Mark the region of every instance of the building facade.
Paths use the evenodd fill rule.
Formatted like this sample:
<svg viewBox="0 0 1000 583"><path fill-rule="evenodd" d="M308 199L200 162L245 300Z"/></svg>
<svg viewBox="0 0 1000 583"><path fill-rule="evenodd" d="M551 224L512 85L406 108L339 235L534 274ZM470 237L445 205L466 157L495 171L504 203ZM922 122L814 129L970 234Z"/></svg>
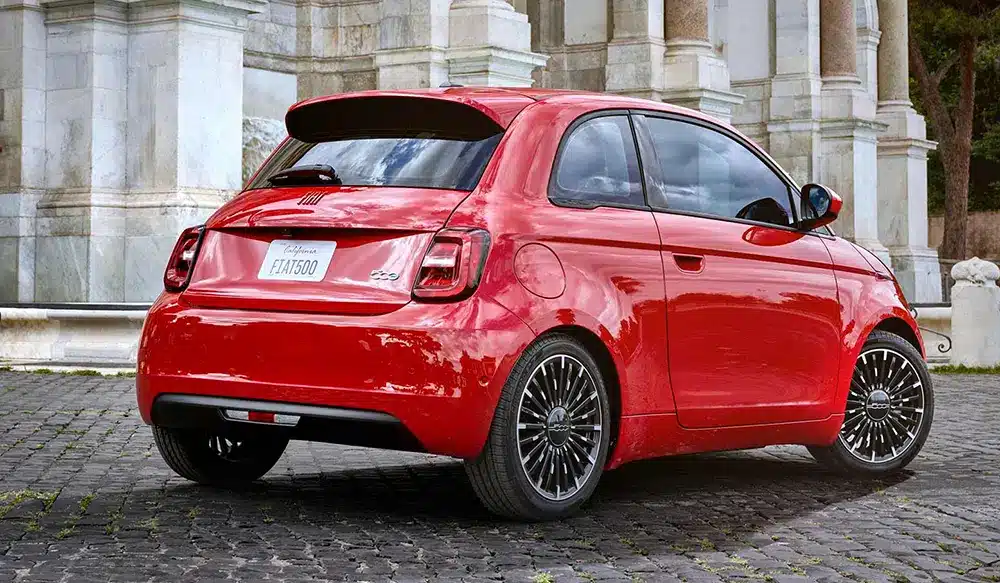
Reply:
<svg viewBox="0 0 1000 583"><path fill-rule="evenodd" d="M907 52L907 0L391 0L0 0L0 302L149 302L160 292L163 266L179 231L203 220L234 193L262 159L284 136L283 115L294 101L322 94L369 89L437 87L443 84L559 87L611 92L677 103L726 119L761 144L800 182L827 183L846 199L835 228L890 262L911 302L934 302L941 297L938 257L927 243L926 135L924 121L910 104Z"/></svg>

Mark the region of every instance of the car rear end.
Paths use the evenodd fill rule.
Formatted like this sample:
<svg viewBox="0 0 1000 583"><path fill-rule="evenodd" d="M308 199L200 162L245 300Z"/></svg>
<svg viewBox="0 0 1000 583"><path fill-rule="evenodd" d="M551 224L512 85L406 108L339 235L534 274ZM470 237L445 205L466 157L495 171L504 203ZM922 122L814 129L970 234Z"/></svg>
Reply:
<svg viewBox="0 0 1000 583"><path fill-rule="evenodd" d="M286 120L291 137L276 150L243 192L202 225L183 232L164 272L165 291L149 310L139 350L138 399L143 420L156 426L231 434L265 431L284 437L422 451L473 458L485 440L500 386L521 348L532 338L529 329L505 308L475 293L492 240L486 225L449 225L451 215L477 186L512 116L531 100L509 94L493 100L439 92L420 95L371 93L309 101L292 108Z"/></svg>

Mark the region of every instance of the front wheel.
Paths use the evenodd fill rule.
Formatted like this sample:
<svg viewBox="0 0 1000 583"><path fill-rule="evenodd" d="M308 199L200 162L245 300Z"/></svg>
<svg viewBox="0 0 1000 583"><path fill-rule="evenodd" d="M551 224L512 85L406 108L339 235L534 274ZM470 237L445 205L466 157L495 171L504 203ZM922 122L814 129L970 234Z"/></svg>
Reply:
<svg viewBox="0 0 1000 583"><path fill-rule="evenodd" d="M542 337L528 348L515 366L503 389L485 448L477 459L467 462L466 469L475 492L489 510L503 516L531 520L556 519L572 513L591 496L602 474L609 447L611 415L607 393L599 367L585 348L572 337L560 333Z"/></svg>
<svg viewBox="0 0 1000 583"><path fill-rule="evenodd" d="M228 487L241 486L257 480L273 467L284 451L288 442L287 438L262 434L257 436L236 438L198 430L169 428L153 426L154 440L163 459L174 472L183 477L201 484Z"/></svg>
<svg viewBox="0 0 1000 583"><path fill-rule="evenodd" d="M856 363L846 404L845 420L835 443L826 447L810 447L809 451L819 462L841 472L870 476L886 475L901 470L914 459L927 439L933 418L934 398L931 378L923 358L909 342L897 335L877 330L867 340Z"/></svg>

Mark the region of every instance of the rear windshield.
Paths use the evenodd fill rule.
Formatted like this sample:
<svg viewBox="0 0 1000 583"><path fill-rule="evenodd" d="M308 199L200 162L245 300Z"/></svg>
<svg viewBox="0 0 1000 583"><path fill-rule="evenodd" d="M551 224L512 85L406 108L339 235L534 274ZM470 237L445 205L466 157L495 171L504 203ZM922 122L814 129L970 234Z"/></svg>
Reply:
<svg viewBox="0 0 1000 583"><path fill-rule="evenodd" d="M344 186L388 186L434 188L470 191L475 188L502 135L499 133L481 140L464 140L425 135L406 137L354 137L316 143L307 143L292 138L285 142L247 186L247 190L275 187L267 179L276 173L293 167L323 165L332 167Z"/></svg>

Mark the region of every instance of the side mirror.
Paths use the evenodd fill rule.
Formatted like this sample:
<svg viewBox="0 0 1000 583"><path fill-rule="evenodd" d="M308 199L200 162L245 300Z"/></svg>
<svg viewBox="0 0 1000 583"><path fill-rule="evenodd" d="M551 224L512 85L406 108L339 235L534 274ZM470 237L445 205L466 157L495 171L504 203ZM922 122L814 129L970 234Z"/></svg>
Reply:
<svg viewBox="0 0 1000 583"><path fill-rule="evenodd" d="M801 230L812 230L829 224L836 220L843 205L843 199L831 189L818 184L807 184L801 188L801 205L799 221L796 227Z"/></svg>

